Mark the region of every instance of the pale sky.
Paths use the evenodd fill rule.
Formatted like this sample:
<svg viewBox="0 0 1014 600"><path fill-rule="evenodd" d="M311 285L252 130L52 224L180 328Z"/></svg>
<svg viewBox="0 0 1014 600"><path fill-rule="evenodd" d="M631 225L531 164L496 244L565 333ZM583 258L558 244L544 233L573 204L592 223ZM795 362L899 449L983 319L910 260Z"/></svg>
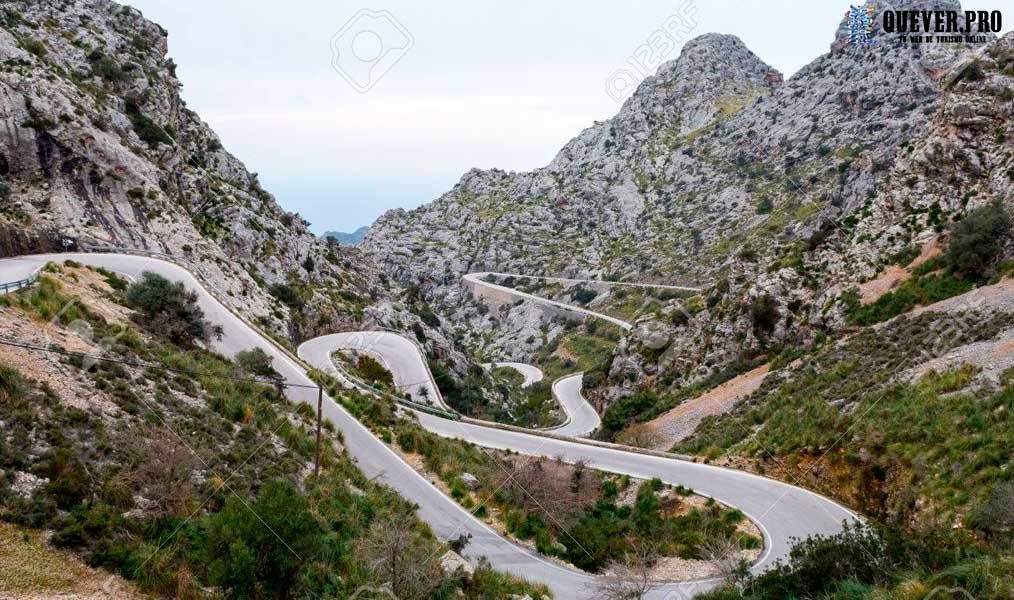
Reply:
<svg viewBox="0 0 1014 600"><path fill-rule="evenodd" d="M465 171L473 167L522 171L545 165L568 140L595 121L610 118L618 109L617 82L645 75L630 60L655 67L659 58L674 59L685 40L711 31L739 36L760 58L788 76L827 50L849 1L779 0L748 2L729 0L432 0L386 0L372 6L346 0L126 0L169 31L169 52L177 64L186 102L219 133L226 148L238 156L285 208L311 220L313 231L350 230L368 224L390 207L417 207L451 188ZM343 66L352 84L332 67L332 41L336 36ZM1002 1L965 2L969 9L1001 9ZM648 56L643 45L653 42L659 50ZM368 80L369 67L382 76Z"/></svg>

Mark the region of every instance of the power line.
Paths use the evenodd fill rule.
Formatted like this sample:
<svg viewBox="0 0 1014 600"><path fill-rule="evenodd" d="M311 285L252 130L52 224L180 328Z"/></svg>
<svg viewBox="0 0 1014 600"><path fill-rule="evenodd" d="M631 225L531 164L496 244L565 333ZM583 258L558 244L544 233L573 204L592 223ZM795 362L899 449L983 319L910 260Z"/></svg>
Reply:
<svg viewBox="0 0 1014 600"><path fill-rule="evenodd" d="M311 385L287 383L280 379L276 380L271 380L205 373L190 371L162 364L149 363L124 359L96 356L49 346L40 346L12 340L0 338L0 345L3 345L36 351L56 354L84 359L114 363L139 368L155 369L185 375L193 378L204 377L265 385L276 387L314 389L318 389L319 386Z"/></svg>

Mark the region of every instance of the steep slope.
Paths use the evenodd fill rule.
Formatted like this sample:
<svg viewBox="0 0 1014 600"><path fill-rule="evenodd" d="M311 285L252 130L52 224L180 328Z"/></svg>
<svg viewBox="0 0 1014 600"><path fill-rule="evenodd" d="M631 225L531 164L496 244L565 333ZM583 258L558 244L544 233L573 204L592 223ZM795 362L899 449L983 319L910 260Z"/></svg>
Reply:
<svg viewBox="0 0 1014 600"><path fill-rule="evenodd" d="M0 464L0 520L42 531L52 546L74 552L92 566L120 574L148 596L169 598L350 597L388 583L402 599L446 596L476 599L526 593L538 599L544 591L478 564L472 579L445 566L447 548L417 516L418 507L381 483L376 473L367 478L356 463L370 461L354 448L354 431L325 406L319 476L315 471L314 411L291 386L282 395L266 376L296 370L280 353L265 353L262 338L221 311L202 313L211 299L161 293L164 289L139 276L140 262L153 263L167 275L186 272L151 259L121 256L136 283L74 261L46 265L37 284L0 297ZM39 575L40 564L22 565L15 554L0 575L2 597L36 598L65 578ZM225 328L225 342L212 345L223 353L250 339L261 349L259 360L231 359L176 338L179 330L203 322L206 315ZM132 596L112 577L88 598L127 598ZM7 544L0 556L20 550ZM34 563L46 558L38 548Z"/></svg>
<svg viewBox="0 0 1014 600"><path fill-rule="evenodd" d="M72 2L5 2L0 20L0 226L0 247L5 255L58 248L64 238L83 244L110 245L169 253L198 264L235 307L264 322L283 335L300 338L350 322L382 291L370 262L354 250L316 239L300 216L285 212L238 159L224 149L216 134L183 102L173 60L167 56L167 33L135 9L104 0L76 0Z"/></svg>

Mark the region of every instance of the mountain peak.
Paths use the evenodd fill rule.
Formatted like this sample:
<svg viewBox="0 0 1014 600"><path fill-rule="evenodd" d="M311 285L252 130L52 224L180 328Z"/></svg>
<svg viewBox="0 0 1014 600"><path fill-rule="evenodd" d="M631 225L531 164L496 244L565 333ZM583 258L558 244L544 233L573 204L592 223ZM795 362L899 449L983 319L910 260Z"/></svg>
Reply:
<svg viewBox="0 0 1014 600"><path fill-rule="evenodd" d="M679 57L660 66L654 78L655 85L661 82L674 83L679 79L687 79L698 82L702 79L715 81L720 80L749 81L764 85L775 85L782 82L782 75L759 58L735 35L711 32L695 37L685 44Z"/></svg>

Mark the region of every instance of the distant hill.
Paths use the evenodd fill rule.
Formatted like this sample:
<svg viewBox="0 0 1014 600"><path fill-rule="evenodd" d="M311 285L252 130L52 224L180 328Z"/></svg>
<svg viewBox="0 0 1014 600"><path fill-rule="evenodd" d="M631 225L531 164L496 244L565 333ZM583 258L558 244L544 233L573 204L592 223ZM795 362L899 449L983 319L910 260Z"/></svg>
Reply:
<svg viewBox="0 0 1014 600"><path fill-rule="evenodd" d="M324 234L324 238L333 238L343 244L354 246L360 244L369 230L369 226L363 226L350 233L346 232L329 231Z"/></svg>

